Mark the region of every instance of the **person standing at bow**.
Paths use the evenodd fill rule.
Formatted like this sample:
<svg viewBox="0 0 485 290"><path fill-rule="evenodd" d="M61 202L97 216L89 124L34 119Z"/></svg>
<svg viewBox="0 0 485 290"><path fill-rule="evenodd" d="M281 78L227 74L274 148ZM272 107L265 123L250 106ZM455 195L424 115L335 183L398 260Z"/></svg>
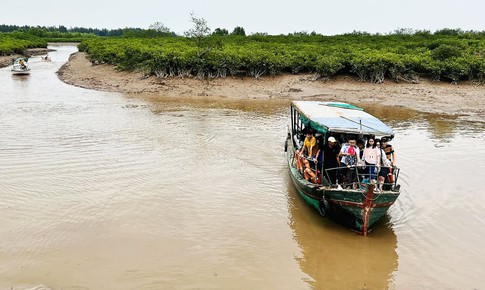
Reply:
<svg viewBox="0 0 485 290"><path fill-rule="evenodd" d="M381 150L380 148L376 146L375 138L371 136L368 140L363 154L370 181L374 184L376 183L377 175L377 171L378 173L377 167L380 163L381 159Z"/></svg>
<svg viewBox="0 0 485 290"><path fill-rule="evenodd" d="M382 162L382 166L379 172L379 189L382 190L384 183L388 183L385 185L387 186L394 181L393 168L396 164L396 155L393 148L391 144L388 143L389 140L385 137L382 137L381 140L382 158L381 157Z"/></svg>
<svg viewBox="0 0 485 290"><path fill-rule="evenodd" d="M343 179L344 185L349 185L347 184L353 183L354 187L356 187L357 176L356 171L356 166L358 161L360 161L360 149L356 145L356 137L348 137L348 143L343 144L339 154L341 158L340 162L340 166L343 167L340 176L342 177L339 179Z"/></svg>

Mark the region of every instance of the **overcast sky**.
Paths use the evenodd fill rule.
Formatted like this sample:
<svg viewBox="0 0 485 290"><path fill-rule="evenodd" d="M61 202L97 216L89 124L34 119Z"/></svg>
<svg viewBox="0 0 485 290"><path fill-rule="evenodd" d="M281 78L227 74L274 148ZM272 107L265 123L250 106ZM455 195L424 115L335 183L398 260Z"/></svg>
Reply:
<svg viewBox="0 0 485 290"><path fill-rule="evenodd" d="M160 22L179 35L191 28L190 13L194 12L198 17L206 19L210 28L226 28L231 32L235 26L242 26L247 34L262 32L270 34L286 34L300 31L315 32L327 35L342 34L356 30L372 33L389 33L399 28L424 29L434 31L444 28L457 28L481 31L485 30L485 0L479 0L399 0L362 0L306 1L244 0L240 1L196 0L140 0L136 1L118 0L83 0L79 1L61 0L40 1L36 0L2 0L0 18L0 24L42 26L54 26L104 28L110 29L130 27L148 28L151 23Z"/></svg>

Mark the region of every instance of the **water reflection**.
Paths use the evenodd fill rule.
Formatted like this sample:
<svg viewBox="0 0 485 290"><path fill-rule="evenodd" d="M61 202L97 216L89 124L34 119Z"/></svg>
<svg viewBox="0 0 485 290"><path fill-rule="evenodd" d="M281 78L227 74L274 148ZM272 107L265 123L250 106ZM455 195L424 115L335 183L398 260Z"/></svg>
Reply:
<svg viewBox="0 0 485 290"><path fill-rule="evenodd" d="M290 223L294 238L302 250L302 256L296 258L301 270L311 277L307 282L313 289L387 289L392 280L393 272L397 270L398 258L396 251L397 243L396 235L390 227L389 220L385 218L378 223L371 235L365 238L344 228L327 218L323 218L304 202L287 178L288 188Z"/></svg>
<svg viewBox="0 0 485 290"><path fill-rule="evenodd" d="M376 116L383 121L390 124L395 123L409 123L413 122L421 117L422 113L415 110L403 107L395 106L391 106L371 104L365 104L365 103L361 105L366 111L375 116Z"/></svg>
<svg viewBox="0 0 485 290"><path fill-rule="evenodd" d="M472 120L462 119L460 115L449 115L420 112L409 108L390 106L380 106L365 104L362 107L368 112L375 116L376 116L395 129L400 130L406 130L412 127L417 127L424 131L428 131L430 134L426 137L439 142L448 142L458 134L475 134L485 130L485 119L481 120Z"/></svg>
<svg viewBox="0 0 485 290"><path fill-rule="evenodd" d="M175 98L173 97L166 97L158 95L130 95L130 97L137 99L141 99L149 102L151 110L156 113L167 111L168 109L172 110L177 107L182 109L187 108L221 109L228 109L265 115L270 116L276 113L286 112L289 108L290 100L285 99L275 100L271 100L247 99L245 100L231 99L219 97L209 97L205 96L201 97L189 97L183 96Z"/></svg>
<svg viewBox="0 0 485 290"><path fill-rule="evenodd" d="M12 80L12 85L19 89L23 89L21 90L28 88L30 83L29 81L30 75L13 75L11 76Z"/></svg>

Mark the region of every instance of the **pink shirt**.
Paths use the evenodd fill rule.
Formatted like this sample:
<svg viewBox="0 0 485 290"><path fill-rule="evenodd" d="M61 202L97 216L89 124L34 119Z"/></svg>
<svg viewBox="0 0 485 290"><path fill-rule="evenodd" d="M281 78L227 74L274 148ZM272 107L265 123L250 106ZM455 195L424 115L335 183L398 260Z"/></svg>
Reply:
<svg viewBox="0 0 485 290"><path fill-rule="evenodd" d="M380 148L365 147L364 150L363 156L365 161L370 164L379 164L379 163L381 156L381 152Z"/></svg>

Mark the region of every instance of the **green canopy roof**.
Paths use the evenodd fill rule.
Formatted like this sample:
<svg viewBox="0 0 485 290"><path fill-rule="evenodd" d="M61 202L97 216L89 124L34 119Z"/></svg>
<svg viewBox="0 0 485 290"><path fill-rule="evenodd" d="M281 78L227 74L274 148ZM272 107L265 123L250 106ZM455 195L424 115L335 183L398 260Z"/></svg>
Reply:
<svg viewBox="0 0 485 290"><path fill-rule="evenodd" d="M346 103L334 102L306 101L293 101L292 104L304 117L303 123L309 123L312 128L318 131L325 132L335 132L357 134L372 134L378 136L390 136L394 135L394 131L381 121L375 117L367 113L361 108Z"/></svg>

